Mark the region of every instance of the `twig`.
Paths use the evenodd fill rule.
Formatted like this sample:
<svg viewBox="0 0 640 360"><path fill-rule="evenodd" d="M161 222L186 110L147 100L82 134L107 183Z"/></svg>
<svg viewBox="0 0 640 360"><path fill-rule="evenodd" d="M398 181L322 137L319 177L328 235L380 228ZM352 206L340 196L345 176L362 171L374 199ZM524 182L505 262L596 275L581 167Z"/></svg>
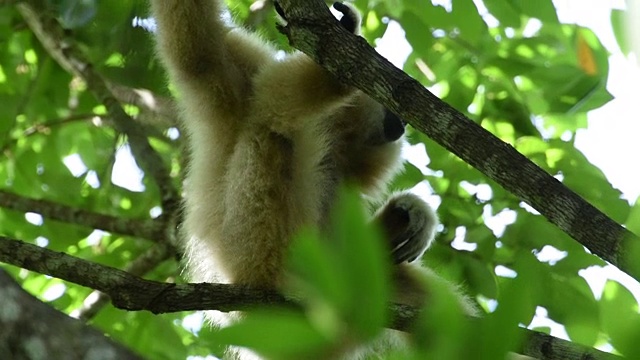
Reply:
<svg viewBox="0 0 640 360"><path fill-rule="evenodd" d="M33 212L42 215L46 218L89 227L123 235L128 235L142 238L158 242L165 242L165 224L159 220L153 220L125 219L102 214L95 213L64 205L51 201L27 198L15 194L0 190L0 207L25 212Z"/></svg>

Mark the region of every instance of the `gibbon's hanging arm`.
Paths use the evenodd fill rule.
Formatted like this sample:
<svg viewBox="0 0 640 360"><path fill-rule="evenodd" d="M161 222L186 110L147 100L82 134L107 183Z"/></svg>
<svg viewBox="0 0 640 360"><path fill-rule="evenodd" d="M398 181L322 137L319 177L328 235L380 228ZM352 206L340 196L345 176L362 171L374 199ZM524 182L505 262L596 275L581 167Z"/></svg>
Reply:
<svg viewBox="0 0 640 360"><path fill-rule="evenodd" d="M402 72L377 53L363 38L355 36L344 29L321 0L278 0L279 11L288 22L282 29L292 46L304 52L341 81L359 88L411 125L526 202L566 233L597 255L640 281L640 265L633 261L631 254L640 254L640 238L615 222L514 149L511 145L500 140L431 93L418 82Z"/></svg>

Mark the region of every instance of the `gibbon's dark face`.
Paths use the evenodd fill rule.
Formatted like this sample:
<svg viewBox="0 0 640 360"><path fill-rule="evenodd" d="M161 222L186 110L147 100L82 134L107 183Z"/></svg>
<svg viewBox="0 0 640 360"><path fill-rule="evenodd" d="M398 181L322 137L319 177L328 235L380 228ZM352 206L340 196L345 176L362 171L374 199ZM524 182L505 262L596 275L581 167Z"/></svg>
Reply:
<svg viewBox="0 0 640 360"><path fill-rule="evenodd" d="M393 113L386 108L383 121L383 125L384 139L388 142L392 142L398 140L404 133L405 129L405 125L403 121Z"/></svg>

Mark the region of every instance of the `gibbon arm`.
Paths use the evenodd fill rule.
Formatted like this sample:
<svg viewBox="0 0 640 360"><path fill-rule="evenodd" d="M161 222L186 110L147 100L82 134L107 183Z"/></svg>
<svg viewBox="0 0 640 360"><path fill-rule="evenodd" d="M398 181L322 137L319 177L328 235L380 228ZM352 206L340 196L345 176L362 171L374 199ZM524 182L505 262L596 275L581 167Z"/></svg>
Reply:
<svg viewBox="0 0 640 360"><path fill-rule="evenodd" d="M265 64L255 76L252 91L254 119L259 121L266 120L275 131L287 135L303 127L308 126L308 122L325 118L350 102L352 95L357 92L355 88L343 84L332 75L304 54L298 52L288 56L283 60ZM332 6L343 15L339 22L348 31L358 35L360 26L360 16L358 11L351 5L336 2ZM287 20L277 1L273 3L283 25Z"/></svg>
<svg viewBox="0 0 640 360"><path fill-rule="evenodd" d="M211 95L212 99L228 103L233 102L238 103L240 96L238 86L231 86L241 83L242 78L236 66L232 63L228 49L225 41L230 29L221 21L221 10L219 1L179 0L151 0L151 8L157 24L157 40L160 57L164 62L172 78L177 84L185 97Z"/></svg>
<svg viewBox="0 0 640 360"><path fill-rule="evenodd" d="M296 53L280 61L269 64L258 73L254 81L254 108L257 112L254 118L267 120L274 126L276 131L286 134L305 125L304 120L320 119L334 113L338 108L347 104L356 90L352 87L346 86L307 56L301 53ZM346 30L355 34L359 34L360 22L360 13L351 5L336 2L332 6L343 15L339 22ZM286 23L286 17L276 0L274 5L282 23Z"/></svg>
<svg viewBox="0 0 640 360"><path fill-rule="evenodd" d="M254 80L253 111L253 119L260 121L267 121L276 132L286 135L303 127L309 126L308 122L324 118L336 112L338 108L347 104L356 92L355 88L341 84L336 78L305 55L301 53L296 53L281 61L276 62L259 72Z"/></svg>

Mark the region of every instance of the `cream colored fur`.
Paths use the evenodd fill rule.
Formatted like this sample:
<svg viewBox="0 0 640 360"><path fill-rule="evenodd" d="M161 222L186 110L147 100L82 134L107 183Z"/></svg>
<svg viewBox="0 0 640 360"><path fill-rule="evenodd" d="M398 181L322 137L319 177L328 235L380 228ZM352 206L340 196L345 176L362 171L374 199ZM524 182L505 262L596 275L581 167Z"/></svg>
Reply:
<svg viewBox="0 0 640 360"><path fill-rule="evenodd" d="M235 283L264 288L278 288L283 282L283 258L292 235L304 225L325 227L338 185L346 181L358 184L364 193L375 195L400 167L401 139L383 142L385 109L362 92L342 84L304 54L297 52L276 61L276 49L257 36L242 29L229 27L221 18L220 2L211 0L153 0L152 10L157 23L158 52L179 92L183 124L190 142L191 159L185 189L185 250L190 281ZM437 218L431 209L414 195L398 194L391 199L374 220L390 226L389 235L401 235L410 230L422 236L420 256L433 239ZM397 266L395 274L398 300L414 305L423 304L425 293L419 276L438 277L414 264L404 263ZM395 226L385 210L399 204L404 207L411 219L410 227Z"/></svg>

